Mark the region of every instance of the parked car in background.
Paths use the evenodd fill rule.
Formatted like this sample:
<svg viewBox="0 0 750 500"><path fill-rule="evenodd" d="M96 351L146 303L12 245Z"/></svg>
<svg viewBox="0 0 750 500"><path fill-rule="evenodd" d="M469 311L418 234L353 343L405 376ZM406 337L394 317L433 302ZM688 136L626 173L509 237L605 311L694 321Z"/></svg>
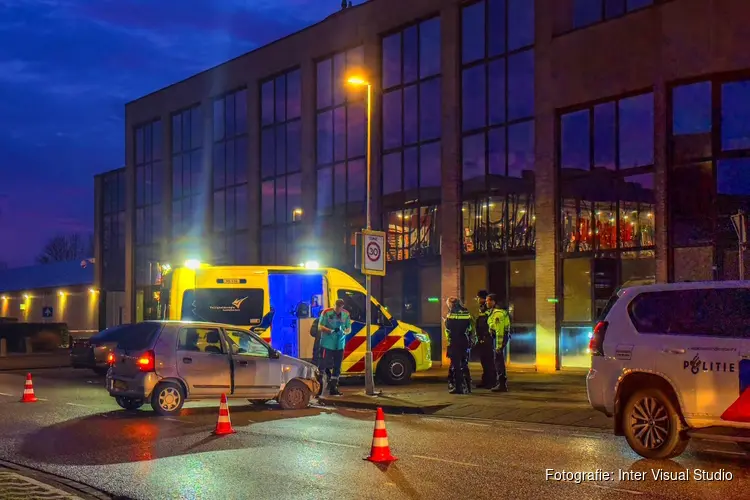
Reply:
<svg viewBox="0 0 750 500"><path fill-rule="evenodd" d="M282 354L264 341L255 333L229 325L206 322L180 321L148 321L124 327L120 341L110 357L111 365L107 375L106 388L122 409L134 410L149 402L159 415L172 415L179 412L186 400L217 398L224 393L228 398L245 399L255 403L277 400L283 409L302 409L307 407L313 394L317 394L320 385L318 368L310 363Z"/></svg>
<svg viewBox="0 0 750 500"><path fill-rule="evenodd" d="M123 334L127 333L128 324L113 327L103 330L88 338L79 337L71 340L71 363L74 368L92 369L96 373L103 376L107 373L109 366L107 359L109 354L116 346Z"/></svg>

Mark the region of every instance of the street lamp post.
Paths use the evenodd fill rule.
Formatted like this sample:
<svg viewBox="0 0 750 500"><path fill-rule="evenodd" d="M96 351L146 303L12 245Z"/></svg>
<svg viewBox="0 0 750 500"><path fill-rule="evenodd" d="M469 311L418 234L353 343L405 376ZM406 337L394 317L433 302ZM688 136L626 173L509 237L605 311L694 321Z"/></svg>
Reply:
<svg viewBox="0 0 750 500"><path fill-rule="evenodd" d="M371 142L372 92L372 85L367 80L357 77L352 77L347 80L348 84L367 88L367 94L366 115L367 119L366 148L366 229L371 231L371 162L372 146ZM367 395L375 395L374 381L371 331L372 317L371 278L371 274L366 274L366 343L365 366L365 389Z"/></svg>

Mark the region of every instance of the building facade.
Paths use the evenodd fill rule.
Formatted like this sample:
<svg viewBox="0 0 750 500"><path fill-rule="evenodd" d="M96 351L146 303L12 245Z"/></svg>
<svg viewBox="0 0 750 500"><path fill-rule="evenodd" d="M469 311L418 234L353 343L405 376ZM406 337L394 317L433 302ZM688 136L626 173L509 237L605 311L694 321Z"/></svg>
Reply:
<svg viewBox="0 0 750 500"><path fill-rule="evenodd" d="M587 345L592 323L616 288L622 284L737 277L738 255L728 216L747 204L750 182L750 56L742 48L750 39L742 21L750 16L750 4L741 0L375 0L333 15L318 24L126 105L124 192L122 265L126 320L138 320L151 314L159 263L195 258L209 262L295 264L308 259L354 272L354 233L364 225L367 118L363 91L344 84L349 74L363 75L372 85L372 193L374 226L387 231L388 276L377 280L375 293L399 318L425 326L439 325L445 297L462 296L471 307L476 290L489 289L512 308L515 327L509 362L531 365L542 371L588 365ZM101 182L97 180L97 221L113 210Z"/></svg>

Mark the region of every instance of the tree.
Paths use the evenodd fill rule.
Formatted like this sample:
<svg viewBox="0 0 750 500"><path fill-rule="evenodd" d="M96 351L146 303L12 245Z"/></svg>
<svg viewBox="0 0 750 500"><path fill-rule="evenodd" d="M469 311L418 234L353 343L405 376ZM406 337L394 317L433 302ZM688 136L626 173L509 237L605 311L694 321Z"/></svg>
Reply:
<svg viewBox="0 0 750 500"><path fill-rule="evenodd" d="M44 246L42 251L37 257L37 262L43 264L81 260L92 257L94 252L94 240L91 234L85 235L75 233L67 235L58 235L49 240Z"/></svg>

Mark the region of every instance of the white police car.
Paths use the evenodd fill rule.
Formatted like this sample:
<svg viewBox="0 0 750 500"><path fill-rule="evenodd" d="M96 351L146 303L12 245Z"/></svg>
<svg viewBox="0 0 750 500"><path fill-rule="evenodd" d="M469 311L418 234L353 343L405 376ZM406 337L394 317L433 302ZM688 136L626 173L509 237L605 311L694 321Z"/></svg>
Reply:
<svg viewBox="0 0 750 500"><path fill-rule="evenodd" d="M750 452L750 359L750 282L690 282L638 286L621 289L609 302L595 328L589 347L592 357L592 365L587 378L588 399L594 408L614 417L615 435L624 435L633 450L645 458L671 458L683 452L690 437L722 441L733 441Z"/></svg>

